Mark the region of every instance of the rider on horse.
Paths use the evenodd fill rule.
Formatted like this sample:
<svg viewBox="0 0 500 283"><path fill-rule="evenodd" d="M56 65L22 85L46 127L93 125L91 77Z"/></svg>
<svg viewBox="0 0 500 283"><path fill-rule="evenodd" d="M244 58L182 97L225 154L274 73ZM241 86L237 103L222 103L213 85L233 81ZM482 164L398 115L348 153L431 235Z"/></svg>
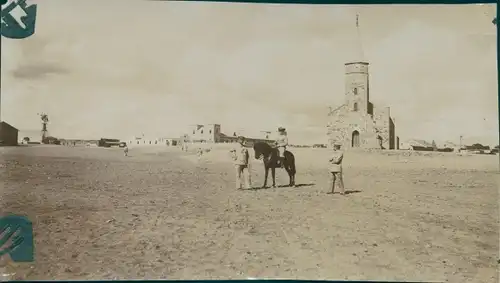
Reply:
<svg viewBox="0 0 500 283"><path fill-rule="evenodd" d="M276 138L275 145L278 149L279 153L279 166L283 167L285 158L284 154L286 150L286 148L288 144L288 139L286 131L286 129L282 127L278 127L278 134Z"/></svg>

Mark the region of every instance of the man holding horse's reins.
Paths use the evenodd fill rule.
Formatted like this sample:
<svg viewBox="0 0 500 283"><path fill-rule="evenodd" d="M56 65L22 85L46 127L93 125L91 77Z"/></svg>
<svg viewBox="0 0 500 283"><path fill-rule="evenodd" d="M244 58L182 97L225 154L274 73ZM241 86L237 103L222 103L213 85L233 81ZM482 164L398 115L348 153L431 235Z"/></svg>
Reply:
<svg viewBox="0 0 500 283"><path fill-rule="evenodd" d="M243 177L246 188L249 189L251 188L250 174L249 169L249 154L248 149L244 146L245 140L244 136L239 136L237 139L238 144L235 148L230 151L233 159L236 171L236 186L238 190L242 188L241 178Z"/></svg>
<svg viewBox="0 0 500 283"><path fill-rule="evenodd" d="M284 162L285 158L284 154L286 150L286 148L288 144L288 139L286 129L283 127L279 127L278 130L278 134L276 138L275 144L278 149L279 153L279 166L282 167L284 166Z"/></svg>

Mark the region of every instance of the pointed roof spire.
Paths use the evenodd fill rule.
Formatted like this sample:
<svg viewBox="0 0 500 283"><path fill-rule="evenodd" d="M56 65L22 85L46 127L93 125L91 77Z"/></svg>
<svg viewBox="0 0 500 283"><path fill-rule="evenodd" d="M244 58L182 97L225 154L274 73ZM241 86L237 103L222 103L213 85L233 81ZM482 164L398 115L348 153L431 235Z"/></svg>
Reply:
<svg viewBox="0 0 500 283"><path fill-rule="evenodd" d="M353 44L353 54L352 52L353 57L350 62L363 62L365 61L362 40L360 31L359 18L359 13L356 13L356 23L355 21L356 32Z"/></svg>

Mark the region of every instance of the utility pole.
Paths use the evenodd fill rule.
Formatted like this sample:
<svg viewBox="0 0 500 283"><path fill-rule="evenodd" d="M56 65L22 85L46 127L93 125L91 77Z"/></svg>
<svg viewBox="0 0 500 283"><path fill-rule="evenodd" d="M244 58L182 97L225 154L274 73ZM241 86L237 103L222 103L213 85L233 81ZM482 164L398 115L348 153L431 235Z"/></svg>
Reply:
<svg viewBox="0 0 500 283"><path fill-rule="evenodd" d="M464 136L460 135L459 150L460 152L462 148L462 141L463 137Z"/></svg>

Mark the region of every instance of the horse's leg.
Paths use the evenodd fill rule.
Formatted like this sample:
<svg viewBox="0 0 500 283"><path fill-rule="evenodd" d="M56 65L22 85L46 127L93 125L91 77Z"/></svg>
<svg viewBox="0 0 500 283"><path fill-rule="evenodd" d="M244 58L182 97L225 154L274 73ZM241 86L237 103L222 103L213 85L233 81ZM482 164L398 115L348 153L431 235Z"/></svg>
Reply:
<svg viewBox="0 0 500 283"><path fill-rule="evenodd" d="M264 166L265 170L265 178L263 188L266 188L267 186L267 182L269 170L269 167L266 165Z"/></svg>
<svg viewBox="0 0 500 283"><path fill-rule="evenodd" d="M285 169L289 176L289 185L290 187L293 186L293 176L291 171L289 167L287 166L286 165Z"/></svg>
<svg viewBox="0 0 500 283"><path fill-rule="evenodd" d="M291 185L295 187L296 183L295 184L296 168L295 163L295 159L294 157L290 159L291 163L290 161L291 180Z"/></svg>
<svg viewBox="0 0 500 283"><path fill-rule="evenodd" d="M275 176L276 168L274 167L272 167L271 170L273 184L272 187L274 188L276 187Z"/></svg>

